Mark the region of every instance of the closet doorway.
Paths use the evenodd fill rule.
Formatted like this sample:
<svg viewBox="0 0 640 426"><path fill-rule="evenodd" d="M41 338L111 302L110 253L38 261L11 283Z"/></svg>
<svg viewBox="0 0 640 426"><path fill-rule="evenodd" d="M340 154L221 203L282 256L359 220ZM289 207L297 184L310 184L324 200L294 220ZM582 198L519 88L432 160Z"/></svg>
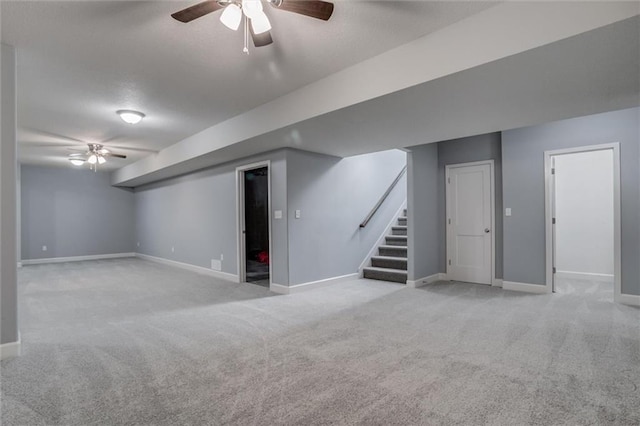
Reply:
<svg viewBox="0 0 640 426"><path fill-rule="evenodd" d="M239 278L240 282L249 282L269 288L271 280L271 240L270 216L270 162L255 163L237 168L238 206L238 252Z"/></svg>

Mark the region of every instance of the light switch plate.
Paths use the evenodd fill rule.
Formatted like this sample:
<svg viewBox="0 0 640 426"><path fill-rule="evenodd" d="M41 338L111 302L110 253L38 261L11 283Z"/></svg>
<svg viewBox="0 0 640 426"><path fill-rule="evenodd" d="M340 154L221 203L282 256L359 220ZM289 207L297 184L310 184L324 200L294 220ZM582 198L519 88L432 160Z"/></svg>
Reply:
<svg viewBox="0 0 640 426"><path fill-rule="evenodd" d="M301 210L295 210L295 218L298 219L301 217Z"/></svg>
<svg viewBox="0 0 640 426"><path fill-rule="evenodd" d="M283 215L282 214L282 210L275 210L274 213L274 219L282 219Z"/></svg>
<svg viewBox="0 0 640 426"><path fill-rule="evenodd" d="M505 216L509 217L510 215L511 217L512 213L511 208L506 208L505 211Z"/></svg>

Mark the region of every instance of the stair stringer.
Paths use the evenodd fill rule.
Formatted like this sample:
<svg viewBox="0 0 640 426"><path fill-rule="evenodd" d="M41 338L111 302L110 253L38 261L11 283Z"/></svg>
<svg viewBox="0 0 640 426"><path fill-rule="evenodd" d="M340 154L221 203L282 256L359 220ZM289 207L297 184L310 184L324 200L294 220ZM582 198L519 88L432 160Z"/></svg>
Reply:
<svg viewBox="0 0 640 426"><path fill-rule="evenodd" d="M384 245L386 237L391 234L392 228L397 225L397 220L403 211L403 210L407 208L407 200L405 199L399 208L393 216L388 225L374 244L361 263L358 269L358 274L359 278L363 278L364 274L363 273L365 267L371 267L371 258L376 255L379 246Z"/></svg>

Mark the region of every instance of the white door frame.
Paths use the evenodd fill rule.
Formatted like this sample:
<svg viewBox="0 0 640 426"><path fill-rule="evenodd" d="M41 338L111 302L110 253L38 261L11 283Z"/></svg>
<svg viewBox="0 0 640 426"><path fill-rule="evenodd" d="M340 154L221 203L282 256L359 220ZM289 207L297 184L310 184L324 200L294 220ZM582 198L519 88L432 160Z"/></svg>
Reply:
<svg viewBox="0 0 640 426"><path fill-rule="evenodd" d="M267 166L268 188L268 223L269 245L269 283L271 288L273 277L272 227L271 206L271 160L265 160L236 167L236 196L237 242L238 276L240 284L246 282L246 242L244 236L245 213L244 196L244 172Z"/></svg>
<svg viewBox="0 0 640 426"><path fill-rule="evenodd" d="M549 294L554 291L554 281L553 277L554 255L553 226L552 222L553 214L554 190L552 168L552 160L554 156L579 153L608 150L612 150L613 154L614 208L614 301L619 302L621 294L621 204L620 177L620 155L619 142L614 143L586 146L564 149L545 151L544 156L545 191L545 235L546 257L546 290Z"/></svg>
<svg viewBox="0 0 640 426"><path fill-rule="evenodd" d="M491 227L491 286L497 286L501 285L495 276L495 258L496 260L495 250L495 172L494 159L480 161L445 165L445 202L446 208L445 213L446 243L446 255L447 259L451 258L450 250L452 246L451 241L452 235L448 220L451 217L450 212L450 200L451 196L449 192L449 187L450 169L482 165L490 165L490 195ZM446 267L447 279L450 279L450 265L446 260Z"/></svg>

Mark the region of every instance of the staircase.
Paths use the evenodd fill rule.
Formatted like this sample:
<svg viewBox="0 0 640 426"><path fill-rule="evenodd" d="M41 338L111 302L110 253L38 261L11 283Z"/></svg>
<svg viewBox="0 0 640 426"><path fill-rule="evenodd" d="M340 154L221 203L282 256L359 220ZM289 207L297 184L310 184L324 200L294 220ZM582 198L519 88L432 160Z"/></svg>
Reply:
<svg viewBox="0 0 640 426"><path fill-rule="evenodd" d="M363 274L364 278L402 283L406 283L407 277L407 210L404 208L403 215L397 218L397 225L392 227L391 234L385 237L385 244L378 247L379 255L371 257L371 266L363 268Z"/></svg>

